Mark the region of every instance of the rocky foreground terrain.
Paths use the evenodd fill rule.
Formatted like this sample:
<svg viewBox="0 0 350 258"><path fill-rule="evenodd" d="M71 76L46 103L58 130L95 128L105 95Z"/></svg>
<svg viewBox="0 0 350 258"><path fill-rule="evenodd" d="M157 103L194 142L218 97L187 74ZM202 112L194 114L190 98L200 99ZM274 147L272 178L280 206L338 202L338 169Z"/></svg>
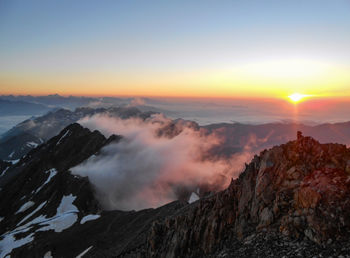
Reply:
<svg viewBox="0 0 350 258"><path fill-rule="evenodd" d="M303 136L299 132L297 140L264 151L254 158L237 179L232 181L226 190L210 195L190 204L186 202L176 201L156 209L149 209L138 211L104 211L94 196L94 188L87 179L72 175L68 169L84 161L92 155L100 155L100 149L109 144L118 144L121 136L112 136L108 139L96 131L92 132L73 123L56 136L32 150L16 164L1 163L0 192L0 258L11 254L11 257L350 257L350 150L343 144L321 144L312 138Z"/></svg>
<svg viewBox="0 0 350 258"><path fill-rule="evenodd" d="M238 256L242 257L285 256L298 256L302 257L319 255L334 256L350 256L349 236L350 232L350 152L345 145L335 144L321 144L309 137L303 137L299 132L298 139L262 152L259 156L255 157L238 179L233 181L226 190L210 197L199 201L197 205L190 206L159 223L153 225L149 239L148 255L160 257L179 257L218 256L225 257Z"/></svg>

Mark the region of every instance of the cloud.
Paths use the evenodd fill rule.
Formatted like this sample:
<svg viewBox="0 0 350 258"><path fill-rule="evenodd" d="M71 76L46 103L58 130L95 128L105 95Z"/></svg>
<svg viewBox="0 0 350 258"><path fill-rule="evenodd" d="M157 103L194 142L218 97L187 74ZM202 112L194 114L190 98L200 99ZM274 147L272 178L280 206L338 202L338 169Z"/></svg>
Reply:
<svg viewBox="0 0 350 258"><path fill-rule="evenodd" d="M71 169L72 173L88 177L91 183L95 186L97 197L105 209L136 210L153 207L157 207L175 200L188 198L192 191L200 191L200 192L221 190L227 187L232 177L236 177L242 170L245 162L250 161L252 154L248 151L244 151L225 158L218 156L209 156L211 149L215 146L222 144L222 140L213 134L208 134L202 129L197 128L190 123L182 120L173 121L161 115L157 115L145 120L134 118L124 120L101 115L97 115L80 121L82 125L93 130L97 129L107 136L114 134L122 135L123 139L118 143L109 145L102 149L100 154Z"/></svg>
<svg viewBox="0 0 350 258"><path fill-rule="evenodd" d="M146 104L145 100L143 98L137 97L135 98L133 98L130 103L130 106L142 106Z"/></svg>

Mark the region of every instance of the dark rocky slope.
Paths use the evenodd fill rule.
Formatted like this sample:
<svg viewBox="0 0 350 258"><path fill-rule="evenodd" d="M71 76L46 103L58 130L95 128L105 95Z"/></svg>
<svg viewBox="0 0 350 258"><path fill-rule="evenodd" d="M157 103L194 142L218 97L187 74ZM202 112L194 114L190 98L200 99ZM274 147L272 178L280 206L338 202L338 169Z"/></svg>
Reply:
<svg viewBox="0 0 350 258"><path fill-rule="evenodd" d="M22 243L17 239L27 239L22 241L32 242L50 239L47 235L56 235L49 229L59 232L67 228L72 223L86 215L101 213L101 207L95 198L93 189L87 179L71 175L67 170L80 163L99 151L102 147L112 142L116 142L121 138L114 135L107 139L97 131L91 132L77 124L72 124L66 128L57 136L31 151L16 164L9 167L0 178L0 232L2 239L0 246L0 258L6 253L7 248ZM27 257L36 255L28 255Z"/></svg>
<svg viewBox="0 0 350 258"><path fill-rule="evenodd" d="M1 160L0 161L0 176L1 176L6 173L6 171L12 164L12 163Z"/></svg>

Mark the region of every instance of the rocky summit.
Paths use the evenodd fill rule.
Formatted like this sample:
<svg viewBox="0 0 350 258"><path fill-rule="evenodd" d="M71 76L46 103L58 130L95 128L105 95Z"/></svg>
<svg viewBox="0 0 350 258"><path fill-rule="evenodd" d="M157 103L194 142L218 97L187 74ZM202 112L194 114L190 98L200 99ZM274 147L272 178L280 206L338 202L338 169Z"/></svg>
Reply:
<svg viewBox="0 0 350 258"><path fill-rule="evenodd" d="M157 257L196 257L215 256L226 257L237 256L241 257L264 256L298 256L303 257L308 256L312 257L319 254L348 256L350 249L349 239L350 228L350 151L345 145L337 144L321 144L310 137L304 137L299 131L298 139L262 152L252 160L238 179L232 181L230 185L226 190L204 199L180 212L168 218L162 223L154 223L149 238L149 255Z"/></svg>
<svg viewBox="0 0 350 258"><path fill-rule="evenodd" d="M16 164L0 163L2 169L0 198L0 258L9 255L13 257L350 257L350 150L343 144L321 144L316 140L298 133L297 139L262 152L254 157L237 179L233 180L226 190L208 195L190 204L182 201L176 201L156 209L149 209L138 211L104 211L94 196L94 188L87 179L69 174L69 169L94 155L100 155L100 149L109 144L117 144L121 137L112 135L108 140L97 131L92 132L73 123L52 139L32 150Z"/></svg>

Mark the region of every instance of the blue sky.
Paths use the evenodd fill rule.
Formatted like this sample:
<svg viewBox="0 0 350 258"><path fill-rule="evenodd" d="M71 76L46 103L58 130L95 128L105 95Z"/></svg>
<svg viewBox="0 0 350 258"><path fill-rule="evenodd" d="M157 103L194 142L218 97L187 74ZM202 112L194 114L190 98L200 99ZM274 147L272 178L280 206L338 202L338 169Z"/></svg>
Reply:
<svg viewBox="0 0 350 258"><path fill-rule="evenodd" d="M350 62L350 1L335 0L298 1L163 1L33 1L1 0L0 5L0 88L9 84L13 87L19 87L21 80L28 81L28 92L33 83L57 77L68 79L62 82L70 82L87 73L95 73L99 76L122 77L121 85L127 81L127 76L146 76L144 81L151 81L158 76L176 76L176 73L195 73L228 69L242 64L265 60L298 58L348 66Z"/></svg>

